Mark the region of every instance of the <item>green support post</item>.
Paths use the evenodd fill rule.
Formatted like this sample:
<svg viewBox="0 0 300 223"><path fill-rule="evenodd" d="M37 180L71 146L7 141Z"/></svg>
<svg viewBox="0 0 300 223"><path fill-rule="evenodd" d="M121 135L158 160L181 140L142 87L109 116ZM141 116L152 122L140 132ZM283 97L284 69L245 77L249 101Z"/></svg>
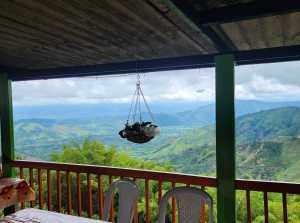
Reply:
<svg viewBox="0 0 300 223"><path fill-rule="evenodd" d="M0 74L0 107L1 129L1 152L3 172L3 177L13 177L13 170L8 163L10 160L14 160L14 136L13 121L12 98L11 80L9 80L7 74L4 73ZM4 214L6 215L14 212L14 206L4 209Z"/></svg>
<svg viewBox="0 0 300 223"><path fill-rule="evenodd" d="M232 55L219 55L215 57L216 71L216 157L217 179L218 184L217 191L217 218L219 223L235 223L236 219L235 202L236 202L235 187L235 117L234 94L234 59Z"/></svg>

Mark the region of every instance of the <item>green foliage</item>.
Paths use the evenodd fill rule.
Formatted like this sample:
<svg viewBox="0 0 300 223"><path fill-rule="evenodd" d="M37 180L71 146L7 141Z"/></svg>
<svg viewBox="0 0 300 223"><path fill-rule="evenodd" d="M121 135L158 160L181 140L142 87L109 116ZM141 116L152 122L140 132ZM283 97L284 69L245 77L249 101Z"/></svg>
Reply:
<svg viewBox="0 0 300 223"><path fill-rule="evenodd" d="M163 171L173 171L174 169L168 164L158 165L153 161L146 161L139 159L132 158L125 152L119 152L114 145L109 147L98 141L91 141L87 139L81 144L74 143L69 145L64 145L62 153L58 154L51 154L51 160L57 162L86 164L107 166L124 167ZM150 196L156 198L151 200L151 218L154 221L157 216L157 205L158 189L157 182L150 182L149 186L150 188ZM145 222L144 209L145 211L145 202L144 197L141 197L138 204L139 216L140 222ZM83 201L87 200L87 180L86 176L81 176L82 194ZM93 196L93 212L97 214L98 212L98 203L97 196ZM71 173L72 191L76 191L76 176ZM97 181L96 176L92 176L92 182L93 192L97 191ZM137 182L142 194L145 189L143 180L138 180ZM73 208L77 206L77 197L76 193L72 193ZM108 188L108 181L107 177L104 177L103 182L104 191ZM66 193L63 193L63 199L64 203L63 206L66 207ZM63 181L62 188L63 192L66 192L66 183ZM87 210L87 204L85 202L82 204L84 210ZM165 185L163 189L167 190L172 187L169 185ZM115 201L115 208L117 211L117 201ZM55 175L53 175L53 182L55 182ZM55 201L54 205L57 209L57 204ZM64 175L61 177L64 179ZM73 211L76 212L75 208Z"/></svg>
<svg viewBox="0 0 300 223"><path fill-rule="evenodd" d="M77 163L84 164L99 165L121 167L128 167L133 168L154 170L171 171L173 170L169 164L165 163L162 165L158 165L153 161L145 161L140 159L136 159L129 156L127 152L118 151L115 146L106 147L102 142L96 141L91 141L87 139L80 145L79 143L75 143L68 145L64 145L62 153L51 154L51 160L54 161L68 163Z"/></svg>
<svg viewBox="0 0 300 223"><path fill-rule="evenodd" d="M201 128L177 127L164 128L162 135L143 147L131 147L124 141L118 143L118 147L111 145L116 140L105 136L112 133L115 128L101 128L101 143L98 137L91 137L96 140L84 140L84 136L99 131L99 126L95 124L85 128L83 122L75 127L70 127L74 124L41 123L33 126L30 122L26 124L18 122L20 134L25 131L29 139L33 134L38 139L42 139L53 132L40 133L49 125L50 130L54 132L61 128L60 133L50 137L61 139L73 138L75 143L69 143L49 151L52 161L122 167L191 173L205 175L215 175L215 130L213 125ZM300 173L299 169L300 163L300 109L290 107L270 110L248 115L238 118L236 123L237 127L237 178L273 180L300 182ZM269 217L271 223L277 223L282 222L282 199L280 194L269 194ZM256 192L251 192L252 223L264 222L264 214L262 193ZM288 195L288 210L289 222L295 223L300 222L300 200L299 196ZM244 192L237 192L237 222L246 222L246 204ZM156 182L150 182L151 212L151 223L155 220L157 212L157 186ZM146 218L143 214L146 205L142 196L139 202L139 213L140 223ZM44 149L36 151L34 147L31 151L23 150L38 157L48 156ZM83 174L81 181L83 201L86 201L86 178ZM76 192L75 176L72 175L72 191ZM97 192L97 181L93 177L93 193ZM213 188L208 190L216 202L216 192ZM144 181L137 181L143 195L144 187ZM97 201L94 197L93 201L94 213L97 213ZM76 193L73 193L73 207L76 207ZM104 179L104 190L108 187L107 179ZM164 184L165 191L171 188L169 184ZM76 138L77 127L79 130L80 139ZM65 197L65 184L63 184L63 193ZM85 211L87 203L82 203ZM52 183L56 182L54 177Z"/></svg>

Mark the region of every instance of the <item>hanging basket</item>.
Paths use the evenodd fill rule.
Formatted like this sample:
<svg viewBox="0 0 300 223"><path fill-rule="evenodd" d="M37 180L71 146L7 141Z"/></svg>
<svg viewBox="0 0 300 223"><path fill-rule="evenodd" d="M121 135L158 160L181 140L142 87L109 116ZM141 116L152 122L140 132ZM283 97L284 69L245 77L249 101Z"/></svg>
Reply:
<svg viewBox="0 0 300 223"><path fill-rule="evenodd" d="M159 134L160 130L158 126L153 124L150 122L137 122L132 125L126 124L124 129L119 132L119 134L122 138L126 138L127 140L135 143L142 144L148 142L154 138L155 136Z"/></svg>
<svg viewBox="0 0 300 223"><path fill-rule="evenodd" d="M122 138L126 139L131 142L141 144L149 142L151 140L160 133L160 129L157 125L153 124L154 120L153 115L150 109L142 91L140 84L139 75L136 76L138 76L138 80L136 85L136 89L134 93L127 121L125 125L125 128L119 132L119 134ZM142 98L146 108L152 120L152 122L148 121L143 121L142 119L141 104L141 98ZM131 124L128 122L132 121Z"/></svg>

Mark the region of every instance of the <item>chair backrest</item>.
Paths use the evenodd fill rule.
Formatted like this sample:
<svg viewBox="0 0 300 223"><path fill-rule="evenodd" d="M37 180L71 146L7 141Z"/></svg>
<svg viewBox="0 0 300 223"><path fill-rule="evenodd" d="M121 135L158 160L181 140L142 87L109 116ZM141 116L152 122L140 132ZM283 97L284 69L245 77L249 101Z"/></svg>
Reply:
<svg viewBox="0 0 300 223"><path fill-rule="evenodd" d="M122 179L116 181L111 184L108 190L105 194L104 207L104 220L107 221L109 220L110 209L113 199L115 190L116 191L118 192L118 218L117 222L120 223L131 223L133 218L133 213L134 207L137 201L139 196L139 192L138 187L134 182L128 179Z"/></svg>
<svg viewBox="0 0 300 223"><path fill-rule="evenodd" d="M178 210L178 223L199 223L201 216L201 205L207 203L209 211L209 223L213 223L214 220L213 215L213 201L210 195L204 191L198 188L192 187L178 187L173 189L172 189L166 193L163 197L160 202L159 209L159 214L158 223L165 223L165 218L166 218L168 202L171 197L175 197Z"/></svg>

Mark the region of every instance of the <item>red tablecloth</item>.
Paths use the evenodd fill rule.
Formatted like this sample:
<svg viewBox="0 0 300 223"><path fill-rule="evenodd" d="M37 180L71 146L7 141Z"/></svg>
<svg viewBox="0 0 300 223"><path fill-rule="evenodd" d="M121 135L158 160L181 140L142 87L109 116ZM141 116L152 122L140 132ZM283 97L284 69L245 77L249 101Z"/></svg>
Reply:
<svg viewBox="0 0 300 223"><path fill-rule="evenodd" d="M1 179L0 180L0 208L3 208L18 204L18 203L22 202L35 200L35 197L34 192L27 183L24 179L10 178L3 178Z"/></svg>

